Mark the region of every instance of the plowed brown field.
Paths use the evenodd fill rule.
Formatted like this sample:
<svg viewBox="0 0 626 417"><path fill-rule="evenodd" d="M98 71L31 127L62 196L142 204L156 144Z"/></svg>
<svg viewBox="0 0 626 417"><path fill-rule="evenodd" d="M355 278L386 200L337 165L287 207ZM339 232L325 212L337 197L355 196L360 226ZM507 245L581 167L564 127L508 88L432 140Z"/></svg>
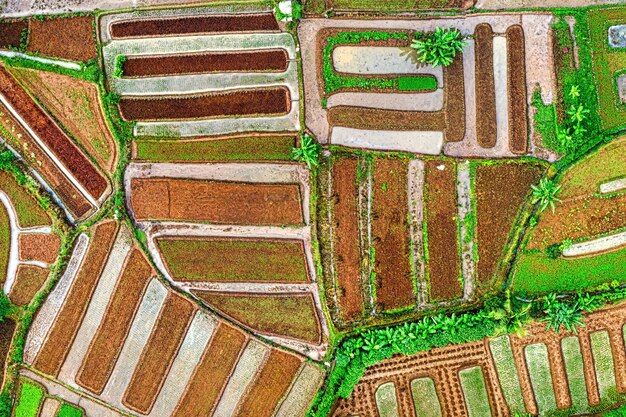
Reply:
<svg viewBox="0 0 626 417"><path fill-rule="evenodd" d="M32 52L47 56L68 60L85 62L90 59L97 59L94 20L94 16L69 16L67 17L56 17L30 20L30 31L29 42L27 48L27 52Z"/></svg>
<svg viewBox="0 0 626 417"><path fill-rule="evenodd" d="M0 48L14 48L16 49L20 47L23 32L28 29L28 20L20 20L18 21L6 21L0 22Z"/></svg>
<svg viewBox="0 0 626 417"><path fill-rule="evenodd" d="M493 32L491 26L487 23L481 23L475 27L475 69L476 73L475 94L476 92L475 104L477 109L476 116L476 132L479 145L484 148L491 148L495 146L497 138L496 123L495 84L494 78L493 55Z"/></svg>
<svg viewBox="0 0 626 417"><path fill-rule="evenodd" d="M21 233L18 238L19 258L21 260L35 260L51 264L56 260L61 244L59 236L53 233L45 233L25 234Z"/></svg>
<svg viewBox="0 0 626 417"><path fill-rule="evenodd" d="M527 94L525 70L525 45L523 28L519 25L515 25L508 28L506 32L507 49L508 101L510 133L509 142L509 149L516 154L525 154L527 151L528 133L527 116Z"/></svg>
<svg viewBox="0 0 626 417"><path fill-rule="evenodd" d="M9 295L10 300L17 306L26 306L32 301L36 293L41 289L49 274L49 269L33 265L19 265L15 279Z"/></svg>

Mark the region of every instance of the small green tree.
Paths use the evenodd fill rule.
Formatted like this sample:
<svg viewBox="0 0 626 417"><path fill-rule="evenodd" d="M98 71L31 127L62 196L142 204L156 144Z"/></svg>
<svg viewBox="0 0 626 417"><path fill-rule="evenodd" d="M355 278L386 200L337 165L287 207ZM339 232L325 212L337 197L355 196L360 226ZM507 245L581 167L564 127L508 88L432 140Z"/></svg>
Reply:
<svg viewBox="0 0 626 417"><path fill-rule="evenodd" d="M539 202L540 204L540 211L544 211L549 205L554 213L556 202L562 201L557 197L561 190L561 185L557 186L555 182L547 178L542 178L538 185L531 185L533 191L532 204Z"/></svg>
<svg viewBox="0 0 626 417"><path fill-rule="evenodd" d="M553 328L556 333L558 333L562 325L568 331L576 333L576 327L584 325L581 305L578 299L573 302L569 302L562 301L556 298L556 294L552 293L544 298L544 312L547 316L543 319L548 323L546 329Z"/></svg>
<svg viewBox="0 0 626 417"><path fill-rule="evenodd" d="M446 66L450 65L458 52L462 52L463 48L467 44L461 34L457 29L445 29L438 26L434 32L426 33L416 33L415 38L412 43L411 47L417 50L418 58L421 62L431 64L434 68L441 65Z"/></svg>
<svg viewBox="0 0 626 417"><path fill-rule="evenodd" d="M311 169L318 164L319 153L321 146L317 143L308 135L304 135L301 139L300 143L300 147L296 147L292 148L292 159L305 162L308 166L310 170Z"/></svg>
<svg viewBox="0 0 626 417"><path fill-rule="evenodd" d="M510 290L507 289L505 293L505 297L500 306L492 309L488 314L487 317L497 322L496 335L504 335L513 333L521 337L526 335L527 332L524 326L530 321L530 317L529 313L531 308L531 304L527 304L520 306L514 306L511 300Z"/></svg>

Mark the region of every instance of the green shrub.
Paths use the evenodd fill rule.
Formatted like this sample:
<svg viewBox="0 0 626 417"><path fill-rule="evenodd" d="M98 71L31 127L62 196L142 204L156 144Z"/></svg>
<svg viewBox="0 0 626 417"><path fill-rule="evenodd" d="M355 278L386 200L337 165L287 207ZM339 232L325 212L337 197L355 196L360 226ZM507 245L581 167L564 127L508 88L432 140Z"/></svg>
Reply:
<svg viewBox="0 0 626 417"><path fill-rule="evenodd" d="M420 77L398 77L398 89L402 91L424 91L433 90L437 89L437 82L436 78L428 76L424 76Z"/></svg>
<svg viewBox="0 0 626 417"><path fill-rule="evenodd" d="M419 61L430 64L434 67L440 66L447 66L451 64L456 56L457 52L462 53L463 48L467 45L459 30L455 29L445 29L438 26L434 32L426 33L416 33L415 38L412 43L411 47L417 50Z"/></svg>
<svg viewBox="0 0 626 417"><path fill-rule="evenodd" d="M115 61L114 77L119 78L123 77L123 66L127 59L127 57L123 55L117 55Z"/></svg>
<svg viewBox="0 0 626 417"><path fill-rule="evenodd" d="M292 159L305 162L310 169L318 165L319 152L321 147L318 143L314 141L311 137L307 135L303 135L300 142L300 147L294 147L292 150Z"/></svg>

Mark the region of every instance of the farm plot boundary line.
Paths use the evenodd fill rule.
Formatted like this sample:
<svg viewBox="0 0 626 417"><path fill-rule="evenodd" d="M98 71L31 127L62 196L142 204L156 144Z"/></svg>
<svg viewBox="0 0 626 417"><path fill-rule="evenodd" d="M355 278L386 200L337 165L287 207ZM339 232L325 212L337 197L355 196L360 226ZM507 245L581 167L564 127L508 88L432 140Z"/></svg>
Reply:
<svg viewBox="0 0 626 417"><path fill-rule="evenodd" d="M19 261L18 256L18 238L19 230L17 224L17 216L11 203L9 198L4 192L0 190L0 201L5 207L8 215L10 228L10 234L9 257L6 274L6 279L4 285L4 293L8 295L15 280Z"/></svg>
<svg viewBox="0 0 626 417"><path fill-rule="evenodd" d="M424 177L424 164L422 160L411 160L408 167L409 217L409 230L412 259L412 266L414 271L417 300L418 306L427 304L429 302L428 285L426 281L425 272L424 240L422 224L424 219L423 205Z"/></svg>
<svg viewBox="0 0 626 417"><path fill-rule="evenodd" d="M474 222L468 222L467 219L471 216L476 214L473 213L472 180L470 162L467 161L457 164L457 179L456 183L457 191L457 196L459 235L459 244L461 251L461 263L463 279L463 297L466 301L470 301L474 293L476 272L476 268L474 256L474 242L473 237L476 230L468 230L468 227L474 229L475 227Z"/></svg>

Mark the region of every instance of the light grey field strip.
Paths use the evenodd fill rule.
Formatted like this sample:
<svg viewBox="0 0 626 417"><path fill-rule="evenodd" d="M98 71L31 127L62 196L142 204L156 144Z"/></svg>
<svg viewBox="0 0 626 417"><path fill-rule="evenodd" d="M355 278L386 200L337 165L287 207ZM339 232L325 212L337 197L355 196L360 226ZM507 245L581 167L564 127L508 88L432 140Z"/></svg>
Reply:
<svg viewBox="0 0 626 417"><path fill-rule="evenodd" d="M239 293L243 292L250 293L260 293L283 294L308 293L316 290L316 283L303 284L295 283L290 284L276 283L244 282L226 282L176 281L178 284L186 289L191 289L212 291L221 292L230 292Z"/></svg>
<svg viewBox="0 0 626 417"><path fill-rule="evenodd" d="M38 417L56 417L58 411L60 407L60 401L54 398L48 397L44 399L42 407Z"/></svg>
<svg viewBox="0 0 626 417"><path fill-rule="evenodd" d="M305 415L313 398L323 381L324 373L318 366L308 362L303 364L300 372L286 398L280 406L274 417L301 417Z"/></svg>
<svg viewBox="0 0 626 417"><path fill-rule="evenodd" d="M193 319L182 343L178 353L174 360L163 386L149 415L151 417L168 417L172 414L187 386L195 368L200 360L202 356L206 346L209 342L217 324L216 320L204 312L198 311Z"/></svg>
<svg viewBox="0 0 626 417"><path fill-rule="evenodd" d="M592 254L606 251L611 249L620 247L626 244L626 232L622 232L574 244L570 247L563 250L563 257L572 257Z"/></svg>
<svg viewBox="0 0 626 417"><path fill-rule="evenodd" d="M125 97L163 96L201 94L214 92L223 93L245 89L252 90L284 86L288 88L291 102L300 100L298 80L298 64L294 60L288 63L287 71L280 73L267 72L249 73L214 73L131 78L124 78L110 77L109 79L112 90Z"/></svg>
<svg viewBox="0 0 626 417"><path fill-rule="evenodd" d="M3 289L5 294L9 294L15 280L19 261L18 246L18 242L19 232L17 216L14 208L8 196L2 191L0 191L0 204L5 206L9 221L10 233L9 244L9 256L6 273L6 278Z"/></svg>
<svg viewBox="0 0 626 417"><path fill-rule="evenodd" d="M241 398L253 380L257 372L264 363L270 349L266 346L254 340L250 340L239 360L225 388L215 411L212 417L231 417L233 414Z"/></svg>
<svg viewBox="0 0 626 417"><path fill-rule="evenodd" d="M0 51L0 56L5 56L10 58L17 57L23 59L37 62L45 64L50 64L69 69L78 70L82 70L82 67L79 63L61 60L50 59L12 51L6 51L2 50L4 51Z"/></svg>
<svg viewBox="0 0 626 417"><path fill-rule="evenodd" d="M600 192L603 193L611 193L622 190L626 188L626 178L622 178L611 181L600 184Z"/></svg>
<svg viewBox="0 0 626 417"><path fill-rule="evenodd" d="M76 383L75 378L81 366L85 356L101 322L128 255L132 246L132 236L128 228L122 224L120 229L88 307L73 344L59 374L59 380L76 388L80 389Z"/></svg>
<svg viewBox="0 0 626 417"><path fill-rule="evenodd" d="M153 328L156 322L163 304L168 294L168 290L156 279L152 279L142 300L132 324L127 338L108 382L101 396L104 401L122 409L127 409L121 404L122 397L131 379L145 345L147 344Z"/></svg>
<svg viewBox="0 0 626 417"><path fill-rule="evenodd" d="M424 164L422 160L409 160L408 177L408 195L410 223L411 249L413 256L413 266L416 277L418 301L419 304L425 304L429 302L428 286L425 280L424 251L423 242L423 231L422 227L423 221L423 197L424 175Z"/></svg>
<svg viewBox="0 0 626 417"><path fill-rule="evenodd" d="M444 100L444 95L443 88L428 92L408 93L378 93L346 92L336 93L327 98L326 109L338 106L354 106L370 108L405 111L438 111L443 108Z"/></svg>
<svg viewBox="0 0 626 417"><path fill-rule="evenodd" d="M442 131L386 131L358 129L338 126L332 129L330 144L341 145L353 148L365 148L377 150L404 151L423 154L436 155L440 153L442 149L444 139Z"/></svg>
<svg viewBox="0 0 626 417"><path fill-rule="evenodd" d="M469 299L474 295L475 279L474 244L473 239L468 241L468 236L473 236L475 231L467 230L466 225L473 226L475 222L469 222L465 221L468 217L472 215L472 204L471 187L470 162L468 161L457 164L457 179L456 183L457 193L457 205L460 229L461 256L464 290L464 298Z"/></svg>
<svg viewBox="0 0 626 417"><path fill-rule="evenodd" d="M493 39L493 59L494 81L495 94L496 114L496 124L497 140L498 144L508 143L509 133L508 108L508 88L507 65L507 45L506 38L502 36L495 36Z"/></svg>
<svg viewBox="0 0 626 417"><path fill-rule="evenodd" d="M65 271L52 291L36 316L29 330L25 344L24 357L24 362L31 365L38 353L53 323L56 318L63 303L76 277L79 268L85 256L89 240L85 233L78 236L74 250L68 263Z"/></svg>

